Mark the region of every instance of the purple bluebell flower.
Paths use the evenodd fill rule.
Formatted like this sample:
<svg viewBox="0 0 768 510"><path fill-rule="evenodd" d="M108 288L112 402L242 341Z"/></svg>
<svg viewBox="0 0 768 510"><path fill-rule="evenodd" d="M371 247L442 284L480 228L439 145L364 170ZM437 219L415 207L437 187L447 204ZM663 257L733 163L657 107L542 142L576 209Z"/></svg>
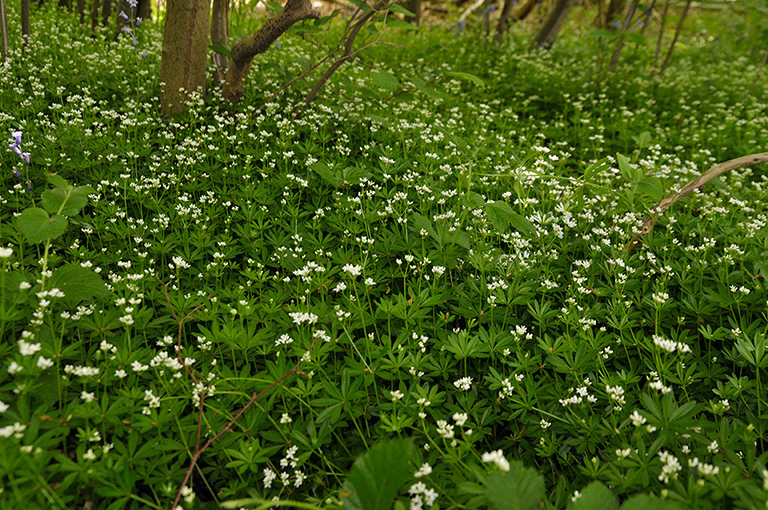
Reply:
<svg viewBox="0 0 768 510"><path fill-rule="evenodd" d="M30 162L30 158L31 154L28 152L25 152L21 154L21 156L27 166Z"/></svg>
<svg viewBox="0 0 768 510"><path fill-rule="evenodd" d="M489 5L485 10L485 14L488 14L495 11L497 9L496 5Z"/></svg>
<svg viewBox="0 0 768 510"><path fill-rule="evenodd" d="M119 18L120 17L127 22L131 20L130 19L128 15L123 11L122 10L119 14Z"/></svg>
<svg viewBox="0 0 768 510"><path fill-rule="evenodd" d="M279 49L281 46L281 41L279 39L274 42L274 44L275 48Z"/></svg>
<svg viewBox="0 0 768 510"><path fill-rule="evenodd" d="M19 157L23 157L21 149L15 144L10 144L9 147L15 152L16 152Z"/></svg>
<svg viewBox="0 0 768 510"><path fill-rule="evenodd" d="M22 136L23 132L21 131L16 131L12 132L12 134L13 139L14 137L15 143L16 145L20 145L22 142Z"/></svg>
<svg viewBox="0 0 768 510"><path fill-rule="evenodd" d="M137 17L136 19L135 26L138 27L143 23L143 19L141 17Z"/></svg>
<svg viewBox="0 0 768 510"><path fill-rule="evenodd" d="M460 34L464 30L466 25L465 21L457 21L456 26L453 31L458 34Z"/></svg>

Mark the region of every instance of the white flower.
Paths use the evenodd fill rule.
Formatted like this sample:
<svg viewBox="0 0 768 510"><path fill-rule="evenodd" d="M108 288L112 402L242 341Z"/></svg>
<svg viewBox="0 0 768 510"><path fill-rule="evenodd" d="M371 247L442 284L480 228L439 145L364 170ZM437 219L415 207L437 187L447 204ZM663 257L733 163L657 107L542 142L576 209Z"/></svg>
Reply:
<svg viewBox="0 0 768 510"><path fill-rule="evenodd" d="M497 450L495 451L483 453L481 458L482 462L487 463L492 462L502 471L509 471L510 467L509 462L505 458L502 450Z"/></svg>
<svg viewBox="0 0 768 510"><path fill-rule="evenodd" d="M419 469L418 471L414 473L414 477L419 478L429 475L432 471L432 467L427 463L424 463Z"/></svg>
<svg viewBox="0 0 768 510"><path fill-rule="evenodd" d="M28 343L23 340L19 340L18 343L20 354L23 356L30 356L37 352L42 348L40 343L31 344L33 343Z"/></svg>
<svg viewBox="0 0 768 510"><path fill-rule="evenodd" d="M467 420L469 416L465 413L455 413L452 417L458 426L462 427Z"/></svg>
<svg viewBox="0 0 768 510"><path fill-rule="evenodd" d="M38 368L45 369L49 368L55 364L52 360L51 360L42 356L40 356L37 360L36 364Z"/></svg>
<svg viewBox="0 0 768 510"><path fill-rule="evenodd" d="M465 391L467 391L471 388L472 382L472 378L470 377L463 377L454 382L454 386L458 389Z"/></svg>
<svg viewBox="0 0 768 510"><path fill-rule="evenodd" d="M0 258L2 259L6 259L10 257L13 253L13 249L9 247L3 247L5 248L0 248Z"/></svg>
<svg viewBox="0 0 768 510"><path fill-rule="evenodd" d="M343 271L350 273L350 275L354 276L358 276L360 275L362 271L362 267L358 265L346 264L342 267Z"/></svg>
<svg viewBox="0 0 768 510"><path fill-rule="evenodd" d="M641 415L637 410L634 410L632 414L630 416L632 423L635 427L638 427L643 425L647 422L646 418Z"/></svg>
<svg viewBox="0 0 768 510"><path fill-rule="evenodd" d="M80 398L87 403L93 402L96 398L94 394L95 393L83 391L80 395Z"/></svg>

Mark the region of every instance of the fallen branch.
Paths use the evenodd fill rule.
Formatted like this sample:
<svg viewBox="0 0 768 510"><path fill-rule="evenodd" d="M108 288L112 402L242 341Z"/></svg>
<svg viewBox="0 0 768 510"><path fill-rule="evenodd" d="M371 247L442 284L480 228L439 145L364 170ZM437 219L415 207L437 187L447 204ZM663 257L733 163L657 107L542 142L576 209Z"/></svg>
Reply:
<svg viewBox="0 0 768 510"><path fill-rule="evenodd" d="M670 194L659 202L653 209L653 214L647 217L644 221L639 232L626 247L626 251L631 251L639 245L642 239L650 233L657 218L675 203L687 195L693 190L700 187L712 179L729 171L738 168L768 162L768 152L764 152L741 157L718 164L685 185L679 192Z"/></svg>
<svg viewBox="0 0 768 510"><path fill-rule="evenodd" d="M171 508L177 508L184 488L189 480L199 458L212 444L231 428L252 404L265 394L278 385L294 373L300 373L299 368L303 361L303 357L291 369L260 392L253 394L251 398L229 422L226 426L204 444L200 446L203 417L203 412L206 389L201 390L200 395L195 449L183 480L178 489L175 499ZM158 279L164 289L165 296L172 315L178 325L177 348L178 358L187 373L195 384L199 381L192 371L188 368L181 355L181 340L184 323L204 305L200 305L183 317L179 318L173 307L168 294L168 284ZM308 347L307 352L311 351L317 340L317 336Z"/></svg>

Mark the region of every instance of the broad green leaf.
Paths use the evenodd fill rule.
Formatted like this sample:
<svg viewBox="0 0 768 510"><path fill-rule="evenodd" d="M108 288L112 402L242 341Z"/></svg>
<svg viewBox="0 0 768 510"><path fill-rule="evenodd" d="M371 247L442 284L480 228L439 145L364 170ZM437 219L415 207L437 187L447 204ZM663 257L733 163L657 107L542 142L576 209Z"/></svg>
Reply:
<svg viewBox="0 0 768 510"><path fill-rule="evenodd" d="M643 177L637 184L637 192L646 195L656 202L661 201L664 197L664 187L662 181L657 177Z"/></svg>
<svg viewBox="0 0 768 510"><path fill-rule="evenodd" d="M65 294L64 301L71 305L87 300L98 297L106 296L109 292L101 277L96 273L89 269L74 265L65 265L54 270L50 280L50 287L59 289Z"/></svg>
<svg viewBox="0 0 768 510"><path fill-rule="evenodd" d="M231 49L221 44L217 44L215 43L209 45L209 49L219 54L224 55L231 57Z"/></svg>
<svg viewBox="0 0 768 510"><path fill-rule="evenodd" d="M33 244L50 238L52 239L57 238L63 234L67 227L68 223L67 219L63 216L57 215L51 217L45 210L38 208L27 208L15 220L16 225L19 230L25 237L29 243Z"/></svg>
<svg viewBox="0 0 768 510"><path fill-rule="evenodd" d="M344 508L348 510L391 510L395 499L403 485L412 478L412 470L411 460L414 456L415 448L411 439L398 439L380 443L356 460L346 480L343 500Z"/></svg>
<svg viewBox="0 0 768 510"><path fill-rule="evenodd" d="M399 82L397 78L390 73L383 71L373 70L370 75L371 80L374 84L380 88L391 91L396 91L399 87Z"/></svg>
<svg viewBox="0 0 768 510"><path fill-rule="evenodd" d="M472 74L464 72L453 71L444 72L446 76L451 76L459 78L463 80L470 81L476 84L481 87L485 87L485 82L480 78Z"/></svg>
<svg viewBox="0 0 768 510"><path fill-rule="evenodd" d="M443 89L439 89L433 84L428 84L423 80L419 78L412 78L411 81L416 89L426 95L431 99L446 99L450 97Z"/></svg>
<svg viewBox="0 0 768 510"><path fill-rule="evenodd" d="M328 183L335 187L340 187L343 183L343 179L335 175L331 169L324 163L320 162L316 162L312 164L309 167Z"/></svg>
<svg viewBox="0 0 768 510"><path fill-rule="evenodd" d="M56 174L47 174L47 180L50 184L56 188L66 189L69 185L67 181L62 177Z"/></svg>
<svg viewBox="0 0 768 510"><path fill-rule="evenodd" d="M403 30L416 30L419 28L415 24L393 18L386 19L386 27L405 29Z"/></svg>
<svg viewBox="0 0 768 510"><path fill-rule="evenodd" d="M632 168L627 158L623 154L617 153L617 159L618 163L621 174L626 180L633 182L639 179L639 172Z"/></svg>
<svg viewBox="0 0 768 510"><path fill-rule="evenodd" d="M567 506L568 510L614 510L618 509L618 500L604 484L596 480L583 489L580 497L573 501Z"/></svg>
<svg viewBox="0 0 768 510"><path fill-rule="evenodd" d="M497 471L490 476L486 484L486 495L491 509L498 510L537 510L544 495L544 479L533 469L525 468L520 461L511 462L509 471L505 472Z"/></svg>
<svg viewBox="0 0 768 510"><path fill-rule="evenodd" d="M273 1L268 1L267 3L266 1L266 6L272 15L279 13L283 9L282 5L279 2Z"/></svg>
<svg viewBox="0 0 768 510"><path fill-rule="evenodd" d="M510 224L519 232L533 237L536 233L534 225L523 216L513 211L511 207L506 202L500 201L485 203L485 210L488 217L492 224L501 232L506 232Z"/></svg>
<svg viewBox="0 0 768 510"><path fill-rule="evenodd" d="M85 186L74 188L70 186L65 189L59 188L50 189L43 192L41 201L44 209L53 214L61 214L65 216L70 216L78 214L87 203L88 199L88 195L93 194L95 190L90 186Z"/></svg>
<svg viewBox="0 0 768 510"><path fill-rule="evenodd" d="M403 14L407 17L413 17L416 15L415 14L398 4L394 4L389 7L389 11L392 12Z"/></svg>
<svg viewBox="0 0 768 510"><path fill-rule="evenodd" d="M668 500L664 500L652 495L640 494L630 498L621 505L620 510L682 510L683 507L678 503Z"/></svg>

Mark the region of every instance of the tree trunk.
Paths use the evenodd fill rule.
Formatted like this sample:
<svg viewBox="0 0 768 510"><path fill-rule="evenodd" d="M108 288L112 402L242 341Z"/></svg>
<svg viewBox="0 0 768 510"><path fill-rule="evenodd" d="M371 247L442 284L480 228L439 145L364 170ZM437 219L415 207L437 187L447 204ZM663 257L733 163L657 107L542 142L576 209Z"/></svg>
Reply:
<svg viewBox="0 0 768 510"><path fill-rule="evenodd" d="M187 109L186 102L194 91L205 92L205 83L209 32L210 0L168 0L165 20L160 73L160 81L164 83L163 95L161 99L161 109L163 116L169 116Z"/></svg>
<svg viewBox="0 0 768 510"><path fill-rule="evenodd" d="M217 46L226 47L229 43L229 0L213 0L212 4L211 23L211 42L213 46ZM214 82L214 86L220 87L224 82L229 64L229 59L227 55L214 51L213 56L213 60L215 67Z"/></svg>
<svg viewBox="0 0 768 510"><path fill-rule="evenodd" d="M663 75L668 65L671 60L671 56L682 29L685 20L689 11L692 1L693 0L687 0L685 7L680 19L674 36L667 54L658 75L660 77Z"/></svg>
<svg viewBox="0 0 768 510"><path fill-rule="evenodd" d="M517 4L517 0L505 0L497 27L497 33L495 39L496 44L501 44L503 37L509 26L509 22L510 18L513 22L521 21L527 17L533 9L541 0L525 0L522 4ZM516 3L518 8L512 9L514 8Z"/></svg>
<svg viewBox="0 0 768 510"><path fill-rule="evenodd" d="M101 5L99 0L92 0L91 7L91 29L94 30L97 28L99 21L99 13Z"/></svg>
<svg viewBox="0 0 768 510"><path fill-rule="evenodd" d="M406 19L408 21L418 26L420 25L422 14L422 0L408 0L405 5L406 9L407 9L415 15Z"/></svg>
<svg viewBox="0 0 768 510"><path fill-rule="evenodd" d="M30 35L30 0L21 0L21 22L22 44L25 45Z"/></svg>
<svg viewBox="0 0 768 510"><path fill-rule="evenodd" d="M115 0L103 0L102 13L102 26L107 27L109 23L112 11L112 7Z"/></svg>
<svg viewBox="0 0 768 510"><path fill-rule="evenodd" d="M138 0L138 3L136 13L137 18L141 18L143 20L150 20L152 16L152 4L151 0Z"/></svg>
<svg viewBox="0 0 768 510"><path fill-rule="evenodd" d="M619 23L626 8L626 0L609 0L605 16L605 22L602 28L612 29L614 30L619 28L618 21Z"/></svg>
<svg viewBox="0 0 768 510"><path fill-rule="evenodd" d="M2 61L4 62L8 56L9 50L8 24L7 21L7 5L6 0L0 0L0 33L2 56Z"/></svg>
<svg viewBox="0 0 768 510"><path fill-rule="evenodd" d="M551 13L549 13L541 29L532 41L532 45L538 48L549 48L554 42L571 9L578 0L557 0L555 5Z"/></svg>
<svg viewBox="0 0 768 510"><path fill-rule="evenodd" d="M300 20L320 17L320 13L312 8L311 0L288 0L282 10L275 16L267 20L257 32L250 34L236 43L231 49L231 63L223 89L223 97L232 102L237 102L241 99L244 92L244 81L255 56L266 51L274 41L294 24Z"/></svg>

